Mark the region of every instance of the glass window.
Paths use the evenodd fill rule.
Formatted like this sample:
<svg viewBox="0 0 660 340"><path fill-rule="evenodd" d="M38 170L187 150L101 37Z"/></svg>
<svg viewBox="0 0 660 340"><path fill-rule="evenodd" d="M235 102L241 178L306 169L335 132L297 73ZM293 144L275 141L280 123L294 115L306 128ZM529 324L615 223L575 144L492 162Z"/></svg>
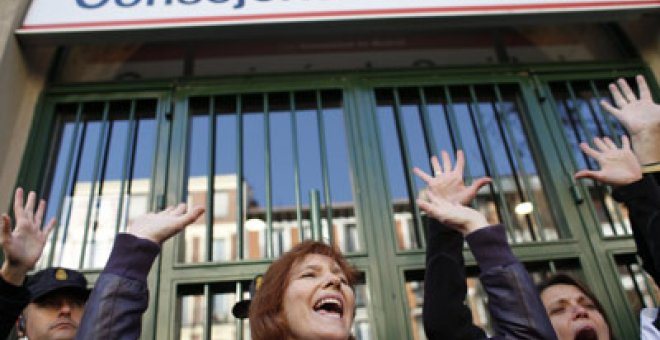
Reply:
<svg viewBox="0 0 660 340"><path fill-rule="evenodd" d="M48 185L48 205L47 218L57 217L58 226L42 257L40 266L56 265L72 268L100 268L104 266L111 250L116 233L125 230L128 219L147 212L151 189L156 137L156 119L157 101L149 99L138 100L100 101L56 104L54 113L58 121L52 146L56 155L49 165L51 181Z"/></svg>
<svg viewBox="0 0 660 340"><path fill-rule="evenodd" d="M490 223L503 223L507 228L511 242L523 242L553 240L560 236L548 205L542 180L537 169L535 157L532 153L522 119L525 113L519 105L519 90L513 85L471 86L459 86L388 88L378 89L376 93L381 144L385 160L389 189L393 201L394 221L399 249L419 248L421 244L421 224L414 197L426 185L411 172L414 165L430 173L430 156L444 150L463 149L466 159L465 177L468 183L475 177L490 176L494 183L481 189L474 202L474 206L485 214ZM532 208L525 211L518 209L522 204Z"/></svg>
<svg viewBox="0 0 660 340"><path fill-rule="evenodd" d="M658 305L658 287L651 277L641 268L641 259L633 254L627 255L620 255L615 257L620 281L630 305L636 315L639 315L640 309L648 307L654 307Z"/></svg>
<svg viewBox="0 0 660 340"><path fill-rule="evenodd" d="M227 246L222 255L207 251L206 241L202 242L200 252L205 255L199 261L224 261L242 259L257 259L277 256L302 240L312 238L329 240L345 249L343 226L349 221L356 223L342 103L341 92L333 90L191 97L189 101L189 125L188 182L189 204L207 206L207 213L215 217L211 220L206 214L185 230L186 242L181 260L192 261L190 242L196 237L205 240L222 238ZM215 191L213 198L213 212L209 212L210 199L206 193ZM353 242L354 252L359 250L360 242ZM216 207L222 209L221 213L215 212Z"/></svg>
<svg viewBox="0 0 660 340"><path fill-rule="evenodd" d="M555 110L567 143L571 152L570 156L577 169L599 169L596 161L584 154L579 147L580 142L586 142L593 146L593 138L608 136L620 145L620 137L626 132L613 116L603 110L599 104L600 99L611 100L607 86L612 79L605 80L593 80L550 82L550 90L554 99ZM601 233L605 236L631 235L632 231L627 216L627 210L623 205L616 202L611 196L611 188L599 182L588 179L584 179L579 182L587 188L591 206L599 223ZM633 84L632 79L628 79L629 84ZM565 171L571 172L564 167Z"/></svg>

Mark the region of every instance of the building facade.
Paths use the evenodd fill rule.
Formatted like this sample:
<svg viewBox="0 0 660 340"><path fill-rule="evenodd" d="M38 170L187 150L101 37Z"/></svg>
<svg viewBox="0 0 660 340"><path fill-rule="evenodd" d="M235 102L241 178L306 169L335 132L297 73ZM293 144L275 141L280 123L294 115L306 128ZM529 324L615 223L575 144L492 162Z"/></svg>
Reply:
<svg viewBox="0 0 660 340"><path fill-rule="evenodd" d="M0 3L0 71L0 153L2 157L0 206L10 207L13 187L20 185L40 192L49 202L47 215L58 217L59 224L38 266L60 265L84 271L92 283L104 265L116 233L123 231L131 217L179 202L206 206L206 213L180 235L166 243L150 277L151 304L144 317L143 339L249 339L249 323L231 317L231 305L246 294L249 282L283 252L304 239L319 239L337 245L361 273L354 333L357 339L425 339L422 322L425 237L415 197L423 185L411 172L414 166L430 170L429 156L458 148L466 152L466 177L492 176L493 184L481 190L474 204L493 223L504 223L513 249L537 281L556 271L569 271L587 282L603 302L619 338L636 338L639 308L657 305L656 287L639 264L625 208L612 201L610 188L572 178L575 170L597 166L582 155L577 145L598 135L618 139L625 131L597 103L609 97L607 85L616 78L645 74L657 102L660 97L660 2L644 0L639 8L570 8L578 3L557 2L556 8L490 13L333 17L325 7L322 20L286 20L271 16L258 22L197 24L186 21L151 27L91 27L62 30L63 24L37 26L25 18L39 1L20 0ZM492 330L475 262L467 248L468 298L476 324ZM92 17L96 8L114 6L137 12L156 5L192 5L201 1L77 1ZM234 8L248 8L249 3L238 1Z"/></svg>

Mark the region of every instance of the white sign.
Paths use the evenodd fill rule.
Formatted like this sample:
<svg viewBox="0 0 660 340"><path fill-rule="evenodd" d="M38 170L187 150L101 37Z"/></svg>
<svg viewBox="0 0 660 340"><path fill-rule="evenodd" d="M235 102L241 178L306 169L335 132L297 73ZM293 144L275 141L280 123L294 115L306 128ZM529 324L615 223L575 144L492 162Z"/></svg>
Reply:
<svg viewBox="0 0 660 340"><path fill-rule="evenodd" d="M580 1L558 0L376 0L33 0L19 33L29 33L116 30L124 29L249 24L260 23L383 18L450 16L532 13L660 8L660 0L584 0Z"/></svg>

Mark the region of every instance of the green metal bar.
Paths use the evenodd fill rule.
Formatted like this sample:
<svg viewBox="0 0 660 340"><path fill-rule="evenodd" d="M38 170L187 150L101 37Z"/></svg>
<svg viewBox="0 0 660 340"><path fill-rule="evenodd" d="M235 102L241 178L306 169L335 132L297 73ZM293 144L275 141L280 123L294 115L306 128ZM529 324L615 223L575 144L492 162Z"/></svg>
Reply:
<svg viewBox="0 0 660 340"><path fill-rule="evenodd" d="M617 133L613 123L611 119L611 114L603 112L605 111L600 105L596 105L600 108L597 111L589 100L589 107L593 117L594 121L597 122L597 115L601 115L605 122L605 126L607 129L607 133L617 144L621 143L620 137ZM589 80L589 84L594 97L598 103L602 98L600 92L595 84L594 80Z"/></svg>
<svg viewBox="0 0 660 340"><path fill-rule="evenodd" d="M619 144L621 143L621 136L615 131L617 130L614 124L619 124L616 118L605 110L602 106L598 105L600 114L605 122L609 133L612 138ZM598 88L593 80L591 80L590 85L595 96L600 103L603 97L600 92Z"/></svg>
<svg viewBox="0 0 660 340"><path fill-rule="evenodd" d="M458 123L456 117L456 113L454 109L453 99L450 90L448 86L443 86L446 104L444 105L446 114L445 117L453 146L457 150L459 149L465 151L462 137ZM468 176L471 181L472 177L470 170L470 164L466 161L464 168L464 174L469 174L466 176L466 185L468 182Z"/></svg>
<svg viewBox="0 0 660 340"><path fill-rule="evenodd" d="M523 161L520 157L521 153L516 142L508 143L507 140L512 139L514 135L510 125L505 115L504 102L499 85L493 85L496 97L497 103L494 107L495 114L499 121L498 124L503 139L505 143L505 148L509 159L509 163L514 173L515 181L521 198L532 203L533 207L539 207L533 193L531 184ZM546 241L545 231L535 209L531 214L534 221L538 227L540 236L542 240ZM516 161L519 166L517 169L511 160L512 156ZM522 179L522 185L518 182Z"/></svg>
<svg viewBox="0 0 660 340"><path fill-rule="evenodd" d="M273 224L272 211L273 207L272 198L272 191L271 154L270 131L270 119L269 100L268 93L264 93L263 96L264 131L264 151L265 187L266 211L266 245L266 258L272 258L274 253L273 248Z"/></svg>
<svg viewBox="0 0 660 340"><path fill-rule="evenodd" d="M236 134L237 138L237 191L237 244L237 259L241 260L244 256L244 223L243 219L244 211L244 198L243 175L243 124L242 101L242 97L240 94L236 96L237 132Z"/></svg>
<svg viewBox="0 0 660 340"><path fill-rule="evenodd" d="M299 236L301 241L305 239L305 231L302 222L303 221L302 214L302 198L300 180L300 169L299 160L298 143L297 116L295 98L295 92L289 92L289 102L291 113L291 125L292 151L294 171L294 178L296 210L297 225L299 229Z"/></svg>
<svg viewBox="0 0 660 340"><path fill-rule="evenodd" d="M311 225L312 239L316 241L321 241L322 239L321 209L320 206L320 194L317 189L313 189L309 191L310 201L310 221Z"/></svg>
<svg viewBox="0 0 660 340"><path fill-rule="evenodd" d="M641 272L644 282L644 283L651 298L654 306L658 306L658 301L657 297L654 293L654 289L652 288L654 284L655 283L650 282L648 275L644 272L643 271ZM642 261L640 257L640 256L636 254L635 256L637 264L641 267Z"/></svg>
<svg viewBox="0 0 660 340"><path fill-rule="evenodd" d="M634 289L636 293L639 298L640 302L643 307L648 307L645 302L644 299L644 295L639 284L639 282L637 282L636 274L632 267L632 263L626 263L625 265L630 277L633 284Z"/></svg>
<svg viewBox="0 0 660 340"><path fill-rule="evenodd" d="M619 146L622 143L621 138L616 132L613 124L611 118L611 114L607 113L602 113L605 111L601 106L598 112L599 112L605 122L605 125L607 129L607 133ZM625 225L625 219L622 214L618 206L614 205L614 212L619 224L623 226ZM589 83L592 91L597 101L600 102L601 98L602 98L598 89L595 85L594 81L590 79ZM590 111L595 122L597 122L597 115L596 111L591 104L591 102L589 102ZM612 196L612 188L609 186L605 186L605 189L610 197ZM628 234L625 229L624 227L624 233ZM600 127L600 124L597 125Z"/></svg>
<svg viewBox="0 0 660 340"><path fill-rule="evenodd" d="M399 142L404 169L406 185L411 196L416 195L417 191L413 177L411 173L412 163L409 150L408 141L405 131L404 124L401 114L401 107L399 93L397 88L393 88L393 94L394 104L393 111L396 124L397 133L399 137ZM417 247L425 247L425 241L422 236L421 226L423 225L421 221L421 213L414 197L410 197L413 217L415 224L415 240L417 244Z"/></svg>
<svg viewBox="0 0 660 340"><path fill-rule="evenodd" d="M213 294L210 288L210 284L204 284L204 298L206 306L204 314L203 329L203 334L202 338L206 340L211 340L212 334L212 327L213 317L212 319L214 305L213 302Z"/></svg>
<svg viewBox="0 0 660 340"><path fill-rule="evenodd" d="M136 101L134 98L131 102L129 113L129 118L128 139L124 151L122 174L121 178L119 196L118 208L115 226L115 235L119 233L121 224L123 219L124 205L124 195L126 191L126 182L129 175L129 169L132 168L132 159L131 155L135 147L137 136L136 124L135 119Z"/></svg>
<svg viewBox="0 0 660 340"><path fill-rule="evenodd" d="M438 151L437 147L435 143L433 128L429 115L427 102L425 92L423 87L418 87L418 91L420 100L419 109L420 119L422 123L422 127L424 131L424 138L427 149L430 154L429 157L430 159L430 155L438 155Z"/></svg>
<svg viewBox="0 0 660 340"><path fill-rule="evenodd" d="M245 336L243 330L244 323L243 319L237 318L235 320L236 335L235 338L237 340L243 340ZM239 281L237 282L236 283L236 302L241 301L243 298L243 287L242 283Z"/></svg>
<svg viewBox="0 0 660 340"><path fill-rule="evenodd" d="M554 274L555 273L557 272L557 269L554 261L549 261L549 264L548 262L550 272Z"/></svg>
<svg viewBox="0 0 660 340"><path fill-rule="evenodd" d="M584 131L586 136L588 144L592 142L594 137L590 130L588 125L586 121L580 112L580 110L578 107L578 100L576 96L572 85L570 81L565 81L566 88L568 92L570 99L573 101L574 105L572 112L567 111L567 113L577 115L579 119L580 124ZM610 223L610 226L614 235L618 235L618 231L616 230L615 223L614 219L609 210L606 203L603 198L602 202L604 210L607 216ZM601 183L593 180L594 186L597 190L601 190L611 195L611 193L608 187L600 184ZM615 210L615 214L620 221L622 221L621 216L619 212ZM590 164L586 155L585 156L586 164ZM594 121L595 125L598 122Z"/></svg>
<svg viewBox="0 0 660 340"><path fill-rule="evenodd" d="M107 138L106 134L108 122L109 107L109 103L107 100L104 104L101 133L99 135L99 141L97 147L93 171L91 187L87 206L88 208L86 215L84 226L83 240L82 245L78 268L83 268L87 243L87 237L89 233L91 216L93 207L94 206L96 185L101 165L101 153L105 143L109 142L109 138Z"/></svg>
<svg viewBox="0 0 660 340"><path fill-rule="evenodd" d="M316 104L317 108L316 112L317 116L317 124L319 139L319 143L321 163L321 167L323 182L325 206L326 210L326 220L328 228L328 234L329 244L334 245L334 228L332 220L333 215L332 206L328 168L327 151L324 125L323 118L323 107L321 94L320 90L316 90Z"/></svg>
<svg viewBox="0 0 660 340"><path fill-rule="evenodd" d="M510 235L512 240L515 240L512 227L513 225L510 212L501 186L501 181L493 155L493 151L491 147L487 132L484 125L475 90L473 85L469 85L469 90L471 98L471 102L469 106L469 112L475 131L475 136L483 158L484 158L484 168L493 180L492 185L494 188L494 195L499 203L499 208L503 211L500 215ZM482 139L477 137L482 135Z"/></svg>
<svg viewBox="0 0 660 340"><path fill-rule="evenodd" d="M69 180L72 177L71 172L73 164L74 154L75 149L78 144L78 136L80 129L81 122L84 105L83 103L78 103L76 113L74 130L72 134L71 143L69 147L68 155L65 168L65 174L60 191L60 195L57 202L60 202L59 206L56 213L56 218L59 219L61 218L64 206L64 200L66 196L66 192L70 185ZM56 225L53 235L51 246L48 257L48 265L52 267L54 258L55 250L57 246L58 237L60 228L68 223L68 219L67 221L59 221L62 223ZM68 210L70 211L71 204L69 204ZM83 127L83 136L84 134L84 125Z"/></svg>
<svg viewBox="0 0 660 340"><path fill-rule="evenodd" d="M205 214L206 218L205 225L206 223L206 261L213 261L214 222L214 211L215 189L215 165L216 143L216 104L214 95L209 97L208 136L209 143L208 152L208 160L207 169L208 173L207 178L207 191L206 210Z"/></svg>

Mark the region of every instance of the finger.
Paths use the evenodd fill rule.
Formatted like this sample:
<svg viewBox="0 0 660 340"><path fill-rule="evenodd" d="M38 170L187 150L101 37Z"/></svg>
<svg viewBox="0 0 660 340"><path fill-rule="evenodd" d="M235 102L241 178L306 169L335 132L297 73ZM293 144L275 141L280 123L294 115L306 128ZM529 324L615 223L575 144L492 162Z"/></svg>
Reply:
<svg viewBox="0 0 660 340"><path fill-rule="evenodd" d="M630 141L627 135L622 135L621 137L622 145L622 149L629 150L631 149L631 146Z"/></svg>
<svg viewBox="0 0 660 340"><path fill-rule="evenodd" d="M576 179L585 178L597 179L596 180L601 176L599 176L597 171L587 170L581 170L577 172L576 172L574 176Z"/></svg>
<svg viewBox="0 0 660 340"><path fill-rule="evenodd" d="M181 225L180 229L182 229L191 224L195 221L204 213L205 209L205 208L201 206L197 206L193 208L187 213L181 217Z"/></svg>
<svg viewBox="0 0 660 340"><path fill-rule="evenodd" d="M637 100L637 99L634 93L624 78L619 78L618 80L618 84L621 89L623 93L624 98L629 102Z"/></svg>
<svg viewBox="0 0 660 340"><path fill-rule="evenodd" d="M441 153L443 164L443 172L450 172L452 169L451 164L451 160L449 155L447 151L443 150Z"/></svg>
<svg viewBox="0 0 660 340"><path fill-rule="evenodd" d="M176 206L172 205L168 206L161 212L168 213L175 209Z"/></svg>
<svg viewBox="0 0 660 340"><path fill-rule="evenodd" d="M604 137L603 140L604 144L606 145L608 149L618 149L618 148L614 142L608 137Z"/></svg>
<svg viewBox="0 0 660 340"><path fill-rule="evenodd" d="M44 236L46 240L47 240L51 232L54 228L57 222L57 221L54 217L52 218L51 218L43 230Z"/></svg>
<svg viewBox="0 0 660 340"><path fill-rule="evenodd" d="M187 205L184 203L179 203L174 209L170 211L170 214L175 215L181 215L185 213L187 209Z"/></svg>
<svg viewBox="0 0 660 340"><path fill-rule="evenodd" d="M2 225L0 233L0 237L2 241L7 240L11 238L11 222L9 217L7 214L3 214L1 218L2 218Z"/></svg>
<svg viewBox="0 0 660 340"><path fill-rule="evenodd" d="M40 200L35 217L35 226L40 227L43 220L43 218L45 211L46 205L46 201L42 199L43 200Z"/></svg>
<svg viewBox="0 0 660 340"><path fill-rule="evenodd" d="M600 103L601 107L617 118L617 120L621 121L623 117L621 116L623 115L621 111L613 106L607 101L605 100L601 100Z"/></svg>
<svg viewBox="0 0 660 340"><path fill-rule="evenodd" d="M438 159L435 155L431 157L432 169L432 170L434 173L435 174L442 173L442 168Z"/></svg>
<svg viewBox="0 0 660 340"><path fill-rule="evenodd" d="M628 104L627 100L626 100L617 86L613 83L609 84L609 89L613 99L618 108L620 108Z"/></svg>
<svg viewBox="0 0 660 340"><path fill-rule="evenodd" d="M14 213L15 217L22 216L23 212L23 207L24 193L22 188L18 187L15 192L14 203Z"/></svg>
<svg viewBox="0 0 660 340"><path fill-rule="evenodd" d="M600 156L600 152L593 149L586 143L582 142L584 143L580 143L580 147L583 152L592 158L596 160L598 160L599 156Z"/></svg>
<svg viewBox="0 0 660 340"><path fill-rule="evenodd" d="M433 177L429 175L422 170L414 166L413 171L417 177L418 176L421 179L426 183L429 184L433 179Z"/></svg>
<svg viewBox="0 0 660 340"><path fill-rule="evenodd" d="M605 142L601 138L595 137L593 140L594 146L595 144L596 149L602 152L608 150L609 148Z"/></svg>
<svg viewBox="0 0 660 340"><path fill-rule="evenodd" d="M492 179L488 177L483 177L478 179L477 179L469 186L470 191L474 193L474 195L484 186L489 184L492 183Z"/></svg>
<svg viewBox="0 0 660 340"><path fill-rule="evenodd" d="M27 201L25 207L25 211L31 218L34 214L34 211L36 199L36 194L34 191L30 191L28 195Z"/></svg>
<svg viewBox="0 0 660 340"><path fill-rule="evenodd" d="M636 78L637 83L638 87L640 100L643 100L652 101L651 93L650 92L649 88L645 79L642 75L637 75Z"/></svg>
<svg viewBox="0 0 660 340"><path fill-rule="evenodd" d="M463 151L460 149L458 149L456 155L456 165L454 170L457 174L461 175L463 174L465 161Z"/></svg>

